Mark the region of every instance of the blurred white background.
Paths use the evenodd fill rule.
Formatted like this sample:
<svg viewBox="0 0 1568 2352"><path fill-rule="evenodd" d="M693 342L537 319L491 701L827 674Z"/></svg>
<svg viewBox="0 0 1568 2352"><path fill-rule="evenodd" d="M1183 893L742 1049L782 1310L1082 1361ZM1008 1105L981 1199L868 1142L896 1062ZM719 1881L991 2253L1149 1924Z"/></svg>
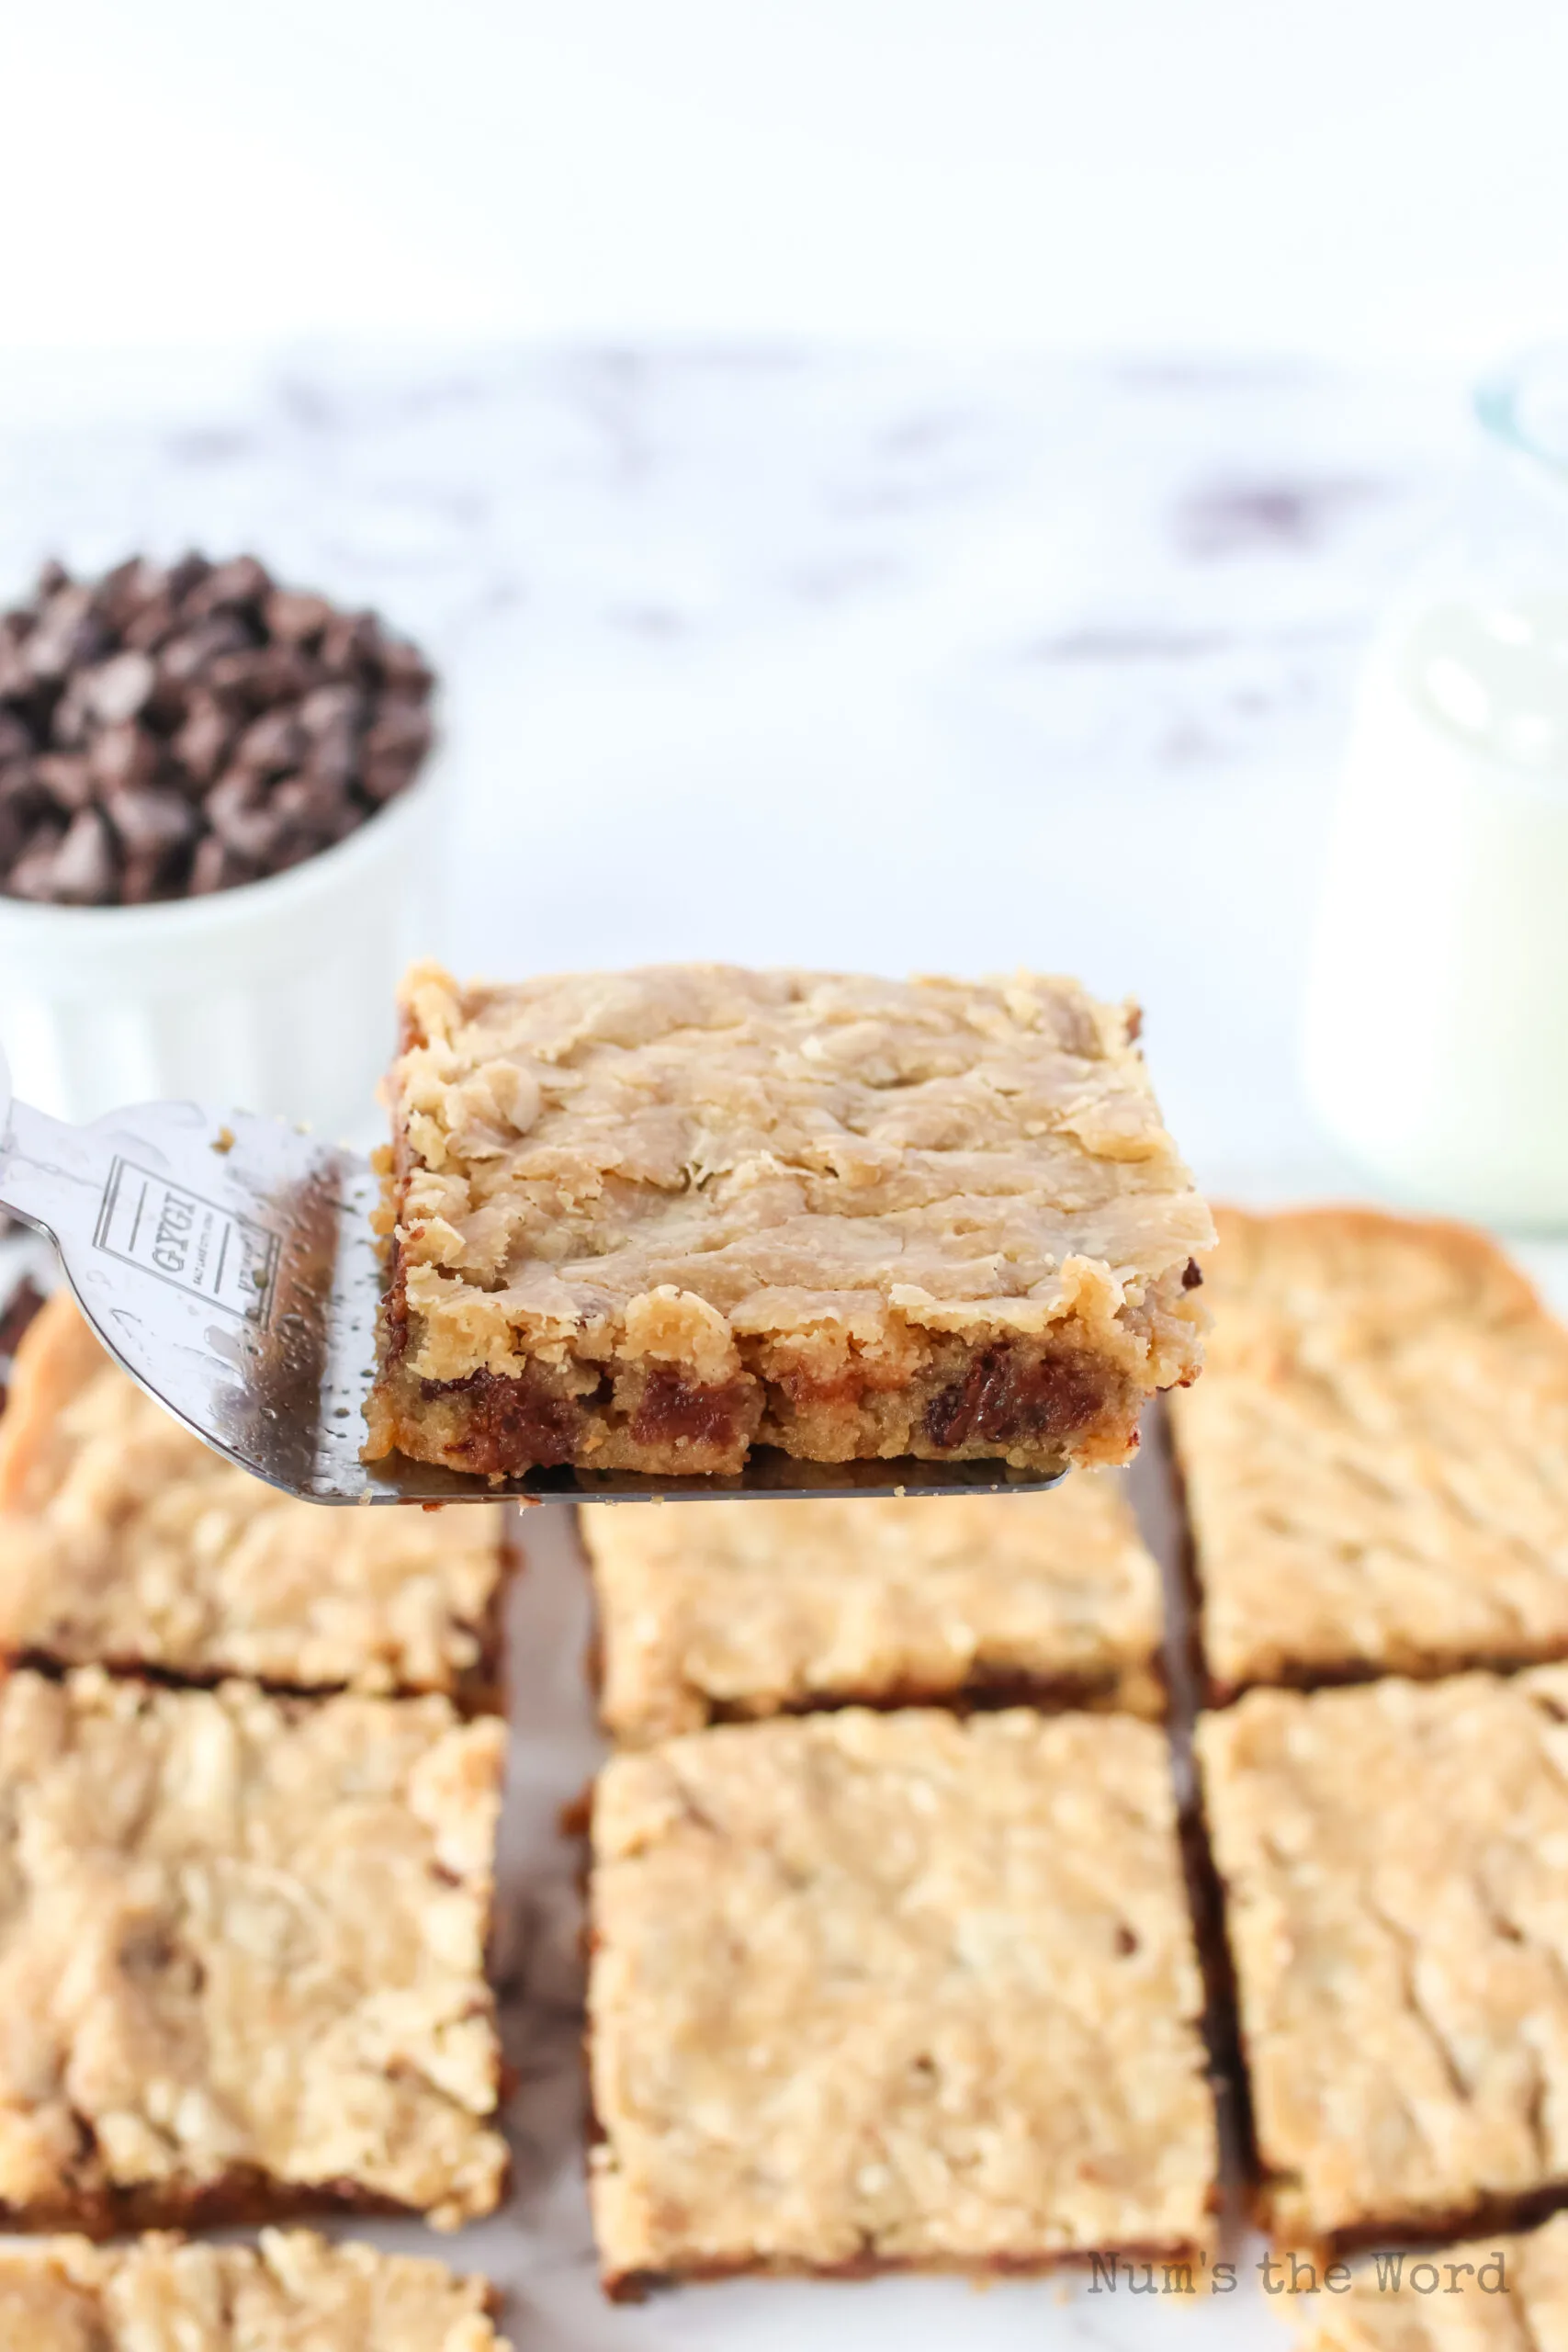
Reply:
<svg viewBox="0 0 1568 2352"><path fill-rule="evenodd" d="M1301 1098L1293 1035L1329 798L1366 637L1465 461L1467 388L1479 367L1563 326L1568 10L1539 0L796 0L787 8L712 0L278 0L244 12L198 0L54 0L0 10L0 593L50 551L95 569L134 548L254 547L288 576L378 605L429 643L446 677L446 913L434 943L463 967L502 971L691 954L924 968L1064 967L1147 1001L1151 1058L1173 1123L1209 1182L1253 1194L1357 1184Z"/></svg>
<svg viewBox="0 0 1568 2352"><path fill-rule="evenodd" d="M273 0L243 11L201 0L15 0L0 13L0 214L7 222L0 345L249 340L366 332L490 336L784 335L1304 351L1471 359L1553 328L1561 313L1568 198L1568 11L1539 0Z"/></svg>

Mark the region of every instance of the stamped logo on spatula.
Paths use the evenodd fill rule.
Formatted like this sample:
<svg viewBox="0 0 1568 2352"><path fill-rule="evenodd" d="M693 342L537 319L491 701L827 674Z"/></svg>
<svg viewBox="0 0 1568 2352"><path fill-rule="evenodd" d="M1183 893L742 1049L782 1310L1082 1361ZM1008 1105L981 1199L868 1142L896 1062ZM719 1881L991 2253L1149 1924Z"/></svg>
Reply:
<svg viewBox="0 0 1568 2352"><path fill-rule="evenodd" d="M95 1237L96 1248L253 1324L266 1324L278 1256L278 1238L262 1226L125 1159L115 1158L99 1210Z"/></svg>

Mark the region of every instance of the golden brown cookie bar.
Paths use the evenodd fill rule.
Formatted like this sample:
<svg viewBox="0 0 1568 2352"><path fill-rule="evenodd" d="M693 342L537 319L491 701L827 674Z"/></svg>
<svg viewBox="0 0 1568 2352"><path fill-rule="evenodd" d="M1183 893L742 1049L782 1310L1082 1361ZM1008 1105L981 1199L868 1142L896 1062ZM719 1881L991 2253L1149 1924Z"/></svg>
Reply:
<svg viewBox="0 0 1568 2352"><path fill-rule="evenodd" d="M1197 1743L1209 1828L1221 1883L1268 2222L1283 2243L1341 2246L1394 2235L1454 2233L1475 2220L1519 2214L1529 2199L1568 2187L1568 1909L1562 1898L1568 1848L1568 1667L1548 1666L1508 1679L1476 1673L1426 1685L1397 1679L1314 1694L1258 1690L1198 1723Z"/></svg>
<svg viewBox="0 0 1568 2352"><path fill-rule="evenodd" d="M1146 1396L1197 1373L1203 1313L1191 1290L1212 1226L1160 1122L1126 1008L1100 1005L1066 979L888 981L698 965L466 988L426 965L405 982L385 1217L391 1248L368 1454L403 1453L492 1476L563 1464L649 1473L735 1472L754 1442L813 1460L1002 1458L1019 1467L1124 1461Z"/></svg>
<svg viewBox="0 0 1568 2352"><path fill-rule="evenodd" d="M1389 2252L1358 2267L1301 2309L1303 2352L1548 2352L1568 2344L1568 2215L1560 2215L1539 2229L1517 2235L1496 2235L1439 2249Z"/></svg>
<svg viewBox="0 0 1568 2352"><path fill-rule="evenodd" d="M848 2276L886 2269L1033 2270L1110 2248L1188 2251L1209 2243L1216 2164L1215 2123L1199 2023L1203 1996L1185 1898L1166 1744L1159 1730L1127 1716L846 1711L712 1729L610 1760L593 1798L589 2030L597 2143L590 2157L593 2217L606 2291L625 2297L659 2279L772 2270Z"/></svg>
<svg viewBox="0 0 1568 2352"><path fill-rule="evenodd" d="M1120 1473L1084 1472L1045 1495L681 1503L647 1510L589 1505L579 1515L598 1598L602 1720L614 1737L637 1746L714 1721L857 1702L878 1707L928 1702L1110 1706L1156 1717L1164 1711L1159 1570L1139 1534Z"/></svg>
<svg viewBox="0 0 1568 2352"><path fill-rule="evenodd" d="M203 2245L173 2234L153 2234L111 2250L74 2237L0 2249L0 2343L10 2352L511 2352L492 2324L498 2298L483 2278L460 2277L434 2260L383 2254L352 2241L334 2245L307 2231L265 2231L256 2247Z"/></svg>
<svg viewBox="0 0 1568 2352"><path fill-rule="evenodd" d="M505 2179L506 2148L494 2125L500 2056L484 1964L505 1732L493 1717L464 1722L443 1698L280 1700L241 1683L210 1691L156 1690L85 1668L57 1681L19 1670L0 1688L0 2224L107 2231L219 2219L257 2220L321 2208L414 2211L445 2227L493 2210Z"/></svg>
<svg viewBox="0 0 1568 2352"><path fill-rule="evenodd" d="M100 1663L208 1682L235 1673L289 1689L441 1690L468 1707L500 1703L500 1602L504 1581L506 1522L500 1506L430 1514L415 1510L332 1511L283 1496L220 1458L142 1393L106 1355L64 1292L47 1303L21 1342L0 1434L0 1654L53 1665Z"/></svg>
<svg viewBox="0 0 1568 2352"><path fill-rule="evenodd" d="M1216 1699L1259 1681L1312 1684L1394 1670L1420 1677L1470 1665L1515 1665L1568 1654L1568 1340L1519 1274L1484 1236L1456 1226L1332 1207L1270 1217L1220 1212L1221 1244L1205 1273L1215 1320L1202 1383L1173 1402L1175 1437L1193 1529L1206 1669Z"/></svg>

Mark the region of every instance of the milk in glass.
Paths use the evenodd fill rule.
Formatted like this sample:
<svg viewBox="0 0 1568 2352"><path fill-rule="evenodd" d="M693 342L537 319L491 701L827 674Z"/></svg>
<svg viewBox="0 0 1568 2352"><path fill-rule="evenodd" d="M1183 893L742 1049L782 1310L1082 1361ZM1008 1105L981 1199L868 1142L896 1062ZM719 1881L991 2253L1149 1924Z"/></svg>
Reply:
<svg viewBox="0 0 1568 2352"><path fill-rule="evenodd" d="M1568 355L1536 361L1484 392L1478 407L1494 447L1459 533L1414 582L1370 653L1338 796L1312 958L1304 1036L1307 1084L1329 1125L1369 1169L1412 1200L1509 1226L1568 1228Z"/></svg>

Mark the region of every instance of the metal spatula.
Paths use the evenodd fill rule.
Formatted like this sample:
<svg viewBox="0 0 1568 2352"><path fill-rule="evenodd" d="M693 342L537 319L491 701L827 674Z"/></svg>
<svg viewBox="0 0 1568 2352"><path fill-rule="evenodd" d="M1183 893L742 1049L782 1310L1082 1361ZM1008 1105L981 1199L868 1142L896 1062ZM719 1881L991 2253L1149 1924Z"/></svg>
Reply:
<svg viewBox="0 0 1568 2352"><path fill-rule="evenodd" d="M910 1492L1040 1491L1063 1474L1016 1473L1000 1463L871 1462L818 1465L759 1448L738 1476L665 1477L568 1469L536 1470L502 1487L434 1465L400 1460L367 1465L361 1459L381 1273L370 1217L378 1187L366 1159L278 1123L235 1112L223 1117L187 1102L138 1105L81 1128L63 1124L16 1101L0 1055L0 1205L52 1239L75 1297L107 1349L142 1387L213 1449L277 1488L324 1504L487 1500L502 1490L539 1498L615 1499Z"/></svg>

